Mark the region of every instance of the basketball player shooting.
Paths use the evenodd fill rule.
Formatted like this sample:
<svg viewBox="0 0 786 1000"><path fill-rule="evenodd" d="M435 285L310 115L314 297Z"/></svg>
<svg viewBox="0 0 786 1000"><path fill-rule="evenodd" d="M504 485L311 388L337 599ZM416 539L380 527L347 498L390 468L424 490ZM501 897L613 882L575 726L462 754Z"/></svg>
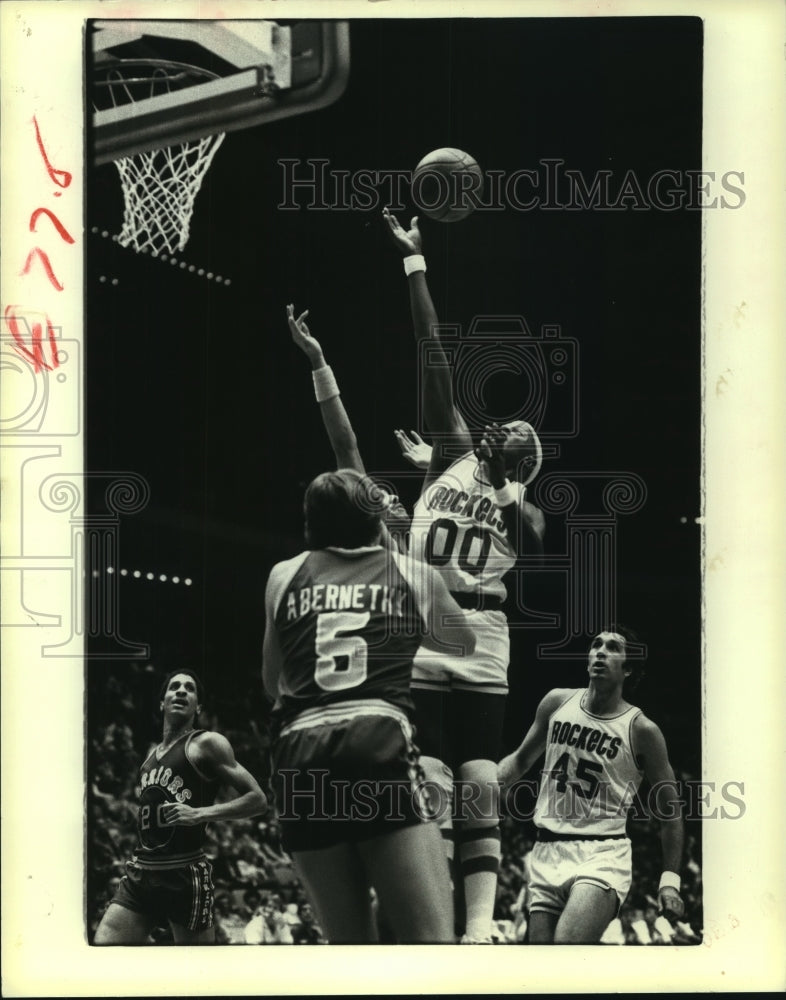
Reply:
<svg viewBox="0 0 786 1000"><path fill-rule="evenodd" d="M460 785L474 797L466 818L455 808L458 862L463 882L466 919L462 942L490 942L500 856L499 801L496 766L502 752L501 740L508 683L509 643L507 620L501 609L507 591L501 579L522 555L541 555L545 522L541 511L526 500L526 486L539 472L542 454L536 431L525 421L486 425L477 447L454 400L451 368L439 340L438 319L427 284L423 243L416 216L406 231L386 207L383 215L393 243L404 258L415 338L430 344L430 362L422 371L425 421L434 443L420 498L415 507L411 532L413 552L438 569L477 636L476 653L462 661L447 663L442 674L421 669L416 657L412 683L423 766L429 778L441 784L458 774ZM449 857L452 832L445 823L442 831ZM456 461L446 455L446 449L461 456Z"/></svg>

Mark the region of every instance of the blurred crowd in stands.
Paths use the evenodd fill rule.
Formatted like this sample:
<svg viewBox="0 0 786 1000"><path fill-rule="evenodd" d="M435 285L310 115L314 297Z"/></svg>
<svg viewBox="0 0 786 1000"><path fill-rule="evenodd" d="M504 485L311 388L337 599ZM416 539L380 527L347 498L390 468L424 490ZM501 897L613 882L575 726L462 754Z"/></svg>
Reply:
<svg viewBox="0 0 786 1000"><path fill-rule="evenodd" d="M103 677L99 696L89 690L88 807L87 923L90 940L135 848L136 822L133 791L140 764L161 735L151 712L159 679L149 668L133 666L126 677L109 668ZM208 852L213 864L217 942L223 944L326 944L288 854L281 848L281 830L273 809L266 816L210 824ZM686 911L684 920L673 925L657 912L657 889L661 863L658 822L644 818L630 820L629 831L633 846L634 881L626 903L603 936L603 944L661 945L700 944L702 933L702 890L700 840L696 821L686 823L686 850L681 874ZM495 915L495 942L520 943L525 937L529 855L535 831L530 824L504 819L502 825L502 855ZM224 733L232 744L237 757L264 785L268 770L266 737L250 718L249 705L225 703L221 713L202 712L201 725ZM151 940L163 944L171 940L169 930L163 927L154 932ZM243 729L228 724L231 719L243 720ZM690 776L684 773L677 776L684 782Z"/></svg>

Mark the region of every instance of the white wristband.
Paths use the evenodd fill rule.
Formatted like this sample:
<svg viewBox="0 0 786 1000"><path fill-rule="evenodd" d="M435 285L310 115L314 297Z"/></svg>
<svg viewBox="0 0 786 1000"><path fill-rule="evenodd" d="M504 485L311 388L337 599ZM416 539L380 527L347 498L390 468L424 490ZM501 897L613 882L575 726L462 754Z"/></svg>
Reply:
<svg viewBox="0 0 786 1000"><path fill-rule="evenodd" d="M515 489L510 481L506 480L504 486L499 489L494 489L495 501L499 507L503 507L515 502L517 498Z"/></svg>
<svg viewBox="0 0 786 1000"><path fill-rule="evenodd" d="M425 273L426 269L425 257L421 254L414 254L406 257L403 259L405 275L408 276L415 272L421 271Z"/></svg>
<svg viewBox="0 0 786 1000"><path fill-rule="evenodd" d="M666 887L674 888L679 894L681 887L681 880L679 874L669 871L664 871L661 875L659 885L659 891Z"/></svg>
<svg viewBox="0 0 786 1000"><path fill-rule="evenodd" d="M320 403L329 399L341 395L334 375L330 366L326 366L312 371L312 375L316 399Z"/></svg>

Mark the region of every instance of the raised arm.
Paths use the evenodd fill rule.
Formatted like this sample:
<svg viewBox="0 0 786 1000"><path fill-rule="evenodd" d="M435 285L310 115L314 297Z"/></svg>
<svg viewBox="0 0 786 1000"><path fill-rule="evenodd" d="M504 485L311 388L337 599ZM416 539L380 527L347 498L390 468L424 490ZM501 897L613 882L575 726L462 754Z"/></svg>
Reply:
<svg viewBox="0 0 786 1000"><path fill-rule="evenodd" d="M660 825L662 857L662 874L659 887L658 898L662 911L678 919L684 915L684 903L680 894L680 880L679 873L682 865L684 833L680 799L676 780L668 756L667 746L660 728L644 715L638 715L632 727L632 742L635 755L655 796L655 804Z"/></svg>
<svg viewBox="0 0 786 1000"><path fill-rule="evenodd" d="M535 718L519 747L500 761L498 765L498 779L501 786L512 784L531 769L545 750L548 731L549 718L570 695L570 689L553 689L544 696L537 708Z"/></svg>
<svg viewBox="0 0 786 1000"><path fill-rule="evenodd" d="M421 353L421 370L424 414L429 433L465 452L472 448L472 440L464 419L455 406L451 365L439 339L438 318L426 281L422 239L416 217L412 218L409 231L405 231L393 214L385 207L383 215L393 242L405 260L414 332L419 349L423 352L427 341L428 358ZM429 475L437 474L449 465L453 459L444 455L444 449L435 442Z"/></svg>
<svg viewBox="0 0 786 1000"><path fill-rule="evenodd" d="M291 304L287 306L287 319L293 341L304 353L311 363L316 394L325 428L333 450L338 468L351 468L365 473L364 465L357 446L357 439L339 393L338 387L331 369L326 363L321 345L312 335L305 321L309 311L305 311L295 319L294 308Z"/></svg>
<svg viewBox="0 0 786 1000"><path fill-rule="evenodd" d="M450 593L446 584L438 573L424 563L419 563L423 570L424 586L428 588L429 600L425 605L427 609L426 622L428 633L422 643L426 649L441 653L440 666L444 669L444 654L451 647L458 647L460 657L471 657L476 648L476 631L467 624L467 617Z"/></svg>
<svg viewBox="0 0 786 1000"><path fill-rule="evenodd" d="M425 634L421 641L423 649L440 653L440 667L444 667L444 658L446 654L459 657L472 656L476 643L476 631L467 625L466 615L451 595L443 579L433 568L410 553L392 553L391 558L412 589L418 610L425 626Z"/></svg>

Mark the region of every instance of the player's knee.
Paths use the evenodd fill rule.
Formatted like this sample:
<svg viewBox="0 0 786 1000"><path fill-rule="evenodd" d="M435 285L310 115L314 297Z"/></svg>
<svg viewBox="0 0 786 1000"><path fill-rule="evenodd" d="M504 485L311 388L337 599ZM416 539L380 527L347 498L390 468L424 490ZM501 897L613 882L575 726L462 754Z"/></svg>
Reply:
<svg viewBox="0 0 786 1000"><path fill-rule="evenodd" d="M459 770L460 780L456 789L458 814L469 824L496 824L499 820L499 788L496 763L488 760L473 760L462 764Z"/></svg>
<svg viewBox="0 0 786 1000"><path fill-rule="evenodd" d="M555 942L555 926L557 922L556 916L542 911L531 911L527 925L526 936L526 943L531 944L550 944Z"/></svg>
<svg viewBox="0 0 786 1000"><path fill-rule="evenodd" d="M424 791L428 794L430 810L440 827L451 824L454 790L452 770L442 761L437 758L428 756L420 756L420 762L424 777Z"/></svg>
<svg viewBox="0 0 786 1000"><path fill-rule="evenodd" d="M134 943L145 940L147 930L146 923L142 916L115 904L111 904L105 913L96 930L93 943L97 945L109 945L129 943Z"/></svg>
<svg viewBox="0 0 786 1000"><path fill-rule="evenodd" d="M490 760L480 759L463 762L459 768L459 775L462 780L470 779L477 780L483 780L493 785L497 785L497 764Z"/></svg>
<svg viewBox="0 0 786 1000"><path fill-rule="evenodd" d="M554 939L556 944L591 944L599 942L606 928L616 912L617 898L615 891L609 887L579 882L575 886L569 897L567 905L556 927Z"/></svg>

